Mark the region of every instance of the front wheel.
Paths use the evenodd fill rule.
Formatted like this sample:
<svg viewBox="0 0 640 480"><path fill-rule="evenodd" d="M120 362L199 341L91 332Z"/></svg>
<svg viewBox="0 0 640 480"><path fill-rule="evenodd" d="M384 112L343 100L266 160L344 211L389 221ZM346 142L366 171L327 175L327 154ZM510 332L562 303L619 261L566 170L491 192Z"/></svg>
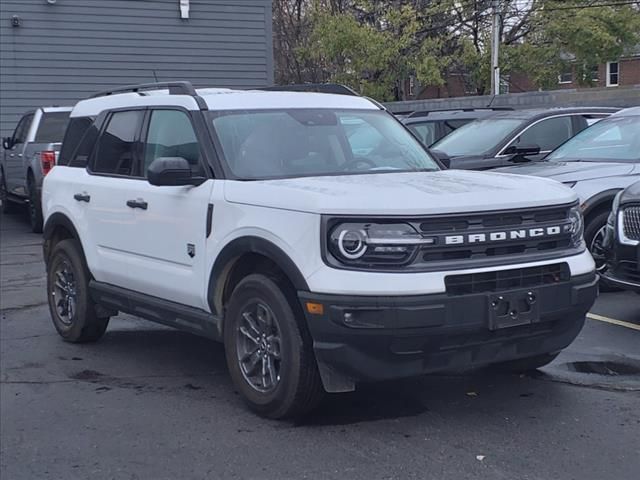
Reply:
<svg viewBox="0 0 640 480"><path fill-rule="evenodd" d="M234 290L228 305L225 323L224 339L227 362L232 380L252 410L263 416L276 419L298 417L310 411L318 404L324 393L313 352L311 339L304 328L304 320L295 296L264 275L252 274L243 279Z"/></svg>
<svg viewBox="0 0 640 480"><path fill-rule="evenodd" d="M603 273L606 268L606 252L603 244L606 234L606 226L609 212L601 212L586 223L584 235L586 243L596 264L596 269L598 273ZM619 291L619 289L609 284L602 277L599 285L600 291L607 292Z"/></svg>
<svg viewBox="0 0 640 480"><path fill-rule="evenodd" d="M49 309L55 328L63 339L70 342L79 343L96 341L102 337L108 325L109 318L98 316L95 304L91 298L88 287L89 283L89 273L84 261L79 243L73 239L65 239L56 244L52 251L50 260L47 264L47 290Z"/></svg>

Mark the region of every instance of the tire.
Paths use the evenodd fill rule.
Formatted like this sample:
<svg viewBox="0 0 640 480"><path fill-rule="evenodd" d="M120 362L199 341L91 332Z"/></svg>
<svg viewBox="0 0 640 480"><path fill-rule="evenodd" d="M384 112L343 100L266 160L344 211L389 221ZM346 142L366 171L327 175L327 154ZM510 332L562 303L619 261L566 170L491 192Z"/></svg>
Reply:
<svg viewBox="0 0 640 480"><path fill-rule="evenodd" d="M60 336L67 342L80 343L97 341L103 336L109 322L109 317L99 317L96 312L96 306L90 296L88 286L90 276L82 255L82 250L77 240L73 239L67 239L59 242L54 247L47 265L47 295L50 312L53 323Z"/></svg>
<svg viewBox="0 0 640 480"><path fill-rule="evenodd" d="M29 210L29 217L31 228L33 233L42 233L43 229L43 216L41 200L41 195L35 185L35 181L30 174L28 184Z"/></svg>
<svg viewBox="0 0 640 480"><path fill-rule="evenodd" d="M585 229L584 233L585 241L596 263L596 268L599 273L603 272L605 268L604 252L598 241L598 235L604 231L602 229L606 228L606 223L609 215L609 211L604 211L591 218L585 225ZM600 291L609 292L619 291L620 289L609 284L601 277L599 287Z"/></svg>
<svg viewBox="0 0 640 480"><path fill-rule="evenodd" d="M1 208L3 214L13 214L18 213L19 205L9 200L7 190L6 184L4 176L4 171L0 168L0 201L2 204Z"/></svg>
<svg viewBox="0 0 640 480"><path fill-rule="evenodd" d="M522 373L536 370L552 362L559 355L559 351L555 353L550 353L504 362L493 365L493 368L497 370L515 373Z"/></svg>
<svg viewBox="0 0 640 480"><path fill-rule="evenodd" d="M303 315L294 293L283 288L272 279L260 274L252 274L243 279L234 290L229 302L225 319L224 339L227 362L231 378L252 411L269 418L276 419L301 417L315 408L322 399L324 392L313 352L311 339L304 323ZM240 356L246 356L246 361L242 361Z"/></svg>

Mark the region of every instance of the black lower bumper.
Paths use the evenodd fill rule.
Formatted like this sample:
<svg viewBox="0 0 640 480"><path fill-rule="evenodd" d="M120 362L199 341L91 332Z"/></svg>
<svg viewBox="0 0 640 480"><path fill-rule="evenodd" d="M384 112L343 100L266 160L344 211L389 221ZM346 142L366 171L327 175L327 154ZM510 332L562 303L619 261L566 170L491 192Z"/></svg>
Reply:
<svg viewBox="0 0 640 480"><path fill-rule="evenodd" d="M597 297L597 278L594 273L551 285L518 290L457 295L443 294L403 297L355 297L316 294L305 292L299 293L313 340L316 357L325 386L329 391L347 390L358 382L369 382L416 376L436 371L474 367L558 351L569 345L579 333L584 323L585 316ZM308 314L307 302L321 304L323 313Z"/></svg>
<svg viewBox="0 0 640 480"><path fill-rule="evenodd" d="M607 284L628 290L640 292L640 247L636 246L623 245L619 243L612 243L607 251L607 263L606 268L602 275Z"/></svg>

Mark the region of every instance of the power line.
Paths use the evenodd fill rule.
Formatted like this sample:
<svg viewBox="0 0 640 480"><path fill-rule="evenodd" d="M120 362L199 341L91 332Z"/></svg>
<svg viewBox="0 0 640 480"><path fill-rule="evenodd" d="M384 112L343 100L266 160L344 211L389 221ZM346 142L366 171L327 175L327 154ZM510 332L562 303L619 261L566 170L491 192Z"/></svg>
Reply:
<svg viewBox="0 0 640 480"><path fill-rule="evenodd" d="M544 6L537 11L543 11L548 12L566 10L577 10L593 8L610 7L621 6L636 5L640 6L640 0L634 0L632 1L626 1L618 2L604 3L584 5L579 5L560 7L545 8Z"/></svg>

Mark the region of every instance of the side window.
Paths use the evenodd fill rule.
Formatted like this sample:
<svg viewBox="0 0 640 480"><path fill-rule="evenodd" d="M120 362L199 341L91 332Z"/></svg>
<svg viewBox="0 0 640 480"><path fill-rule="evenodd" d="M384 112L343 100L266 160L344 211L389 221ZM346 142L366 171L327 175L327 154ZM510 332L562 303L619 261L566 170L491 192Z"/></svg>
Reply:
<svg viewBox="0 0 640 480"><path fill-rule="evenodd" d="M194 175L205 175L200 160L200 149L196 135L190 119L186 113L176 110L154 110L151 115L145 147L143 171L143 176L146 176L146 172L149 166L155 159L163 157L181 157L187 160L191 166Z"/></svg>
<svg viewBox="0 0 640 480"><path fill-rule="evenodd" d="M416 135L425 146L429 146L434 143L438 140L437 135L437 126L436 122L430 122L426 123L409 124L408 128Z"/></svg>
<svg viewBox="0 0 640 480"><path fill-rule="evenodd" d="M572 135L572 120L570 116L556 117L543 120L526 130L514 143L524 145L536 145L540 147L541 151L549 151L553 150L570 138Z"/></svg>
<svg viewBox="0 0 640 480"><path fill-rule="evenodd" d="M136 140L144 115L144 111L126 111L113 113L108 121L108 125L98 140L97 151L93 161L92 172L127 176L136 176L137 172L136 163Z"/></svg>
<svg viewBox="0 0 640 480"><path fill-rule="evenodd" d="M29 128L32 122L33 118L33 114L28 114L30 115L25 116L21 119L14 132L12 143L14 144L23 144L25 143Z"/></svg>
<svg viewBox="0 0 640 480"><path fill-rule="evenodd" d="M91 117L76 117L70 119L63 139L58 165L70 165L75 153L86 134L89 129L93 124L94 119ZM93 138L95 143L97 138Z"/></svg>

